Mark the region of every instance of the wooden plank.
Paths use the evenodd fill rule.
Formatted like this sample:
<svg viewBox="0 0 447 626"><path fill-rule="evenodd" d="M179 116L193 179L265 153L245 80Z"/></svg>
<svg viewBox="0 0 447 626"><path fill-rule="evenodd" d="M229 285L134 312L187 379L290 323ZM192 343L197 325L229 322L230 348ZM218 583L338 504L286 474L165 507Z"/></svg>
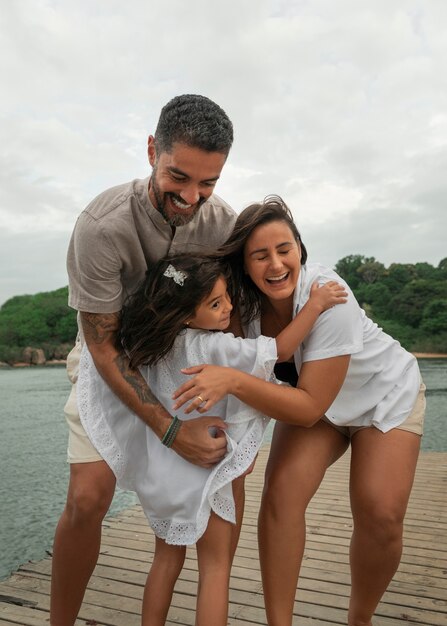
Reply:
<svg viewBox="0 0 447 626"><path fill-rule="evenodd" d="M48 626L49 622L49 617L47 612L35 611L37 610L21 606L17 606L10 604L2 604L0 607L0 626L15 624L21 626Z"/></svg>
<svg viewBox="0 0 447 626"><path fill-rule="evenodd" d="M381 626L402 626L406 624L418 624L426 626L446 626L447 582L445 563L447 559L447 508L445 488L447 483L447 453L422 453L405 524L405 547L401 565L377 610L377 622ZM345 626L350 584L348 553L352 524L349 504L348 483L349 455L345 455L327 474L307 513L308 537L294 612L296 623L302 626ZM135 506L105 521L100 558L88 587L76 626L93 620L100 626L139 626L142 593L154 550L154 537L139 506ZM262 449L255 470L247 479L246 509L240 543L235 559L230 585L229 625L234 626L247 626L266 623L257 548L257 517L268 450ZM36 563L25 563L17 574L0 583L0 626L41 626L49 624L50 558ZM190 548L175 591L167 624L194 625L198 573L194 549Z"/></svg>

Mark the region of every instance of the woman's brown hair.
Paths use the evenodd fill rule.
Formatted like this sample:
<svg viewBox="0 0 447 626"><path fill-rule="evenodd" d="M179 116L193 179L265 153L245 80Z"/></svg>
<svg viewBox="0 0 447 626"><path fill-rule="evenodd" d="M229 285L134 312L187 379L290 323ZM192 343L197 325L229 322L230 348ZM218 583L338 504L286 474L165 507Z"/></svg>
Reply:
<svg viewBox="0 0 447 626"><path fill-rule="evenodd" d="M257 227L272 222L284 222L290 229L301 250L301 264L305 264L307 259L307 251L303 243L299 232L295 224L290 210L280 196L274 195L269 195L261 202L250 205L241 212L237 219L232 233L226 242L219 250L219 256L223 257L229 264L232 272L232 280L236 291L235 295L241 307L241 322L246 325L259 315L261 303L261 293L244 269L244 252L247 241Z"/></svg>

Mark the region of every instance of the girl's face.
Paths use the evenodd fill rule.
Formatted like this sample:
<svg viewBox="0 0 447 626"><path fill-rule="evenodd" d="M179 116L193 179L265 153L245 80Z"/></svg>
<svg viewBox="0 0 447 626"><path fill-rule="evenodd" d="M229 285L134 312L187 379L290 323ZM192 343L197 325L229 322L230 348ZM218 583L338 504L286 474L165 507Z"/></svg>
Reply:
<svg viewBox="0 0 447 626"><path fill-rule="evenodd" d="M198 306L193 317L187 320L187 324L190 328L208 330L225 330L230 325L230 314L233 308L231 302L227 289L227 284L224 278L220 277L216 282L212 291Z"/></svg>
<svg viewBox="0 0 447 626"><path fill-rule="evenodd" d="M301 266L301 250L286 222L280 221L274 221L258 226L247 240L244 251L244 266L246 271L260 291L271 300L283 300L292 298L297 282Z"/></svg>

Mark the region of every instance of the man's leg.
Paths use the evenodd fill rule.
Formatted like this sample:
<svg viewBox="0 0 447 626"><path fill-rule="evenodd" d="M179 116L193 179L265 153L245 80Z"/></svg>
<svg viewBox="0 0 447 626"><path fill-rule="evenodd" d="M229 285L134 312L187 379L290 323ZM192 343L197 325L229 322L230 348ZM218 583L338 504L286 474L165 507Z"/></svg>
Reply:
<svg viewBox="0 0 447 626"><path fill-rule="evenodd" d="M56 531L53 548L50 620L51 626L73 626L77 617L84 596L85 590L98 558L100 546L102 521L109 508L115 489L115 476L104 460L90 463L78 463L70 465L70 479L66 506L59 521Z"/></svg>

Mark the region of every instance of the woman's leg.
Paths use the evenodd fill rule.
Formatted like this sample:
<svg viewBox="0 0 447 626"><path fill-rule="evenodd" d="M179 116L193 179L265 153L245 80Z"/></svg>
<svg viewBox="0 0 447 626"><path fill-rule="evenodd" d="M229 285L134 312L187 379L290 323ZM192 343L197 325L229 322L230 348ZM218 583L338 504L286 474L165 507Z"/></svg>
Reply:
<svg viewBox="0 0 447 626"><path fill-rule="evenodd" d="M259 550L268 626L288 626L292 624L294 600L305 541L305 512L309 502L319 486L327 468L344 453L348 445L348 439L325 422L321 421L311 428L306 428L281 424L276 424L268 463L259 519Z"/></svg>
<svg viewBox="0 0 447 626"><path fill-rule="evenodd" d="M196 618L196 626L227 626L229 589L229 582L233 553L232 544L233 524L229 523L212 512L205 532L197 543L197 552L199 575L199 582Z"/></svg>
<svg viewBox="0 0 447 626"><path fill-rule="evenodd" d="M385 434L374 428L367 428L359 431L352 437L352 448L350 490L354 527L350 552L352 587L348 622L350 626L370 626L373 614L400 562L402 546L403 522L414 477L420 444L420 436L402 430L394 429Z"/></svg>
<svg viewBox="0 0 447 626"><path fill-rule="evenodd" d="M186 547L182 546L166 544L163 540L156 537L155 551L153 561L146 583L143 600L142 619L142 626L164 626L171 602L175 584L182 569L186 552Z"/></svg>

